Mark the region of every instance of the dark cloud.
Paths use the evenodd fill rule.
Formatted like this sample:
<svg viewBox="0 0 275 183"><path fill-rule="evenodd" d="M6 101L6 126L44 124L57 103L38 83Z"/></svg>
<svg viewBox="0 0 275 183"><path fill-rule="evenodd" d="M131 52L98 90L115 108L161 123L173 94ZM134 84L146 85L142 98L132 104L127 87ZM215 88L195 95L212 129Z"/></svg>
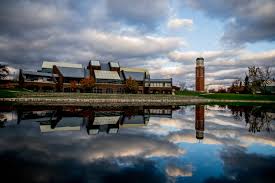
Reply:
<svg viewBox="0 0 275 183"><path fill-rule="evenodd" d="M15 66L31 69L38 69L43 60L62 61L86 64L90 59L111 60L126 60L126 65L134 65L130 63L131 60L143 60L147 57L156 57L167 53L178 48L181 44L181 38L155 36L155 37L142 34L136 29L133 30L134 34L124 30L126 26L120 18L116 19L115 16L108 16L110 12L117 13L119 7L126 11L124 15L121 15L133 20L138 25L142 19L149 24L161 19L168 2L164 1L160 3L153 2L139 2L135 1L133 5L127 1L129 8L125 8L127 2L115 2L90 1L86 0L79 3L72 1L65 0L57 1L35 1L31 0L23 1L6 1L1 1L0 12L0 23L1 27L0 34L0 61L9 63ZM144 6L149 6L155 11L144 11ZM127 16L127 12L133 13ZM139 64L136 61L134 66Z"/></svg>
<svg viewBox="0 0 275 183"><path fill-rule="evenodd" d="M0 157L2 165L0 169L0 175L2 179L11 182L17 181L24 182L94 182L98 183L105 182L167 182L165 172L155 159L173 157L177 158L177 156L181 155L179 147L165 140L155 136L145 136L137 133L129 134L126 133L91 136L83 135L84 131L77 133L64 132L58 133L41 134L38 123L32 120L22 121L18 126L15 121L10 121L6 128L1 130L0 146L1 144Z"/></svg>
<svg viewBox="0 0 275 183"><path fill-rule="evenodd" d="M225 28L225 32L222 38L224 42L232 44L237 45L245 43L252 43L260 41L275 41L275 15L274 11L275 5L275 1L271 0L241 0L243 1L235 0L230 1L224 0L207 0L209 1L201 0L188 0L187 4L193 8L200 10L212 18L220 19L227 22L227 26Z"/></svg>
<svg viewBox="0 0 275 183"><path fill-rule="evenodd" d="M275 160L275 156L267 156L255 154L251 154L247 153L242 149L235 149L231 148L230 150L226 150L221 153L221 157L224 162L224 175L219 177L211 177L204 182L218 183L223 182L231 183L240 182L264 182L269 183L274 182L275 176L273 172Z"/></svg>
<svg viewBox="0 0 275 183"><path fill-rule="evenodd" d="M55 159L54 154L49 154L31 149L24 149L17 149L17 151L5 151L0 152L0 157L2 165L0 171L1 178L10 182L59 182L57 183L66 182L77 182L81 183L88 182L103 183L122 182L120 183L129 182L157 182L159 183L166 182L166 175L158 169L153 161L148 160L131 158L117 159L117 161L113 161L108 159L87 163L79 161L75 159L66 158L62 159ZM121 167L118 162L122 164L131 162L130 166Z"/></svg>
<svg viewBox="0 0 275 183"><path fill-rule="evenodd" d="M137 25L140 27L145 27L153 28L161 21L162 21L167 18L169 11L169 0L157 0L159 1L151 0L138 0L140 1L132 0L117 0L115 1L111 0L107 0L107 10L109 15L114 19L118 19L126 21L128 23L132 24Z"/></svg>

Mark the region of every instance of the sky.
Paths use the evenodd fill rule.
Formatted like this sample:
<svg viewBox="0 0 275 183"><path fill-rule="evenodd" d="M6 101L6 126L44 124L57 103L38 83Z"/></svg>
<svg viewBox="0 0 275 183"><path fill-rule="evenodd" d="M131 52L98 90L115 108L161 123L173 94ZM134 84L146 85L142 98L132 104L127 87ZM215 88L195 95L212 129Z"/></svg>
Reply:
<svg viewBox="0 0 275 183"><path fill-rule="evenodd" d="M269 66L275 69L275 0L140 0L84 0L80 1L68 0L0 0L0 61L16 67L31 70L36 70L40 68L43 60L87 64L89 60L118 61L121 66L147 68L153 78L173 78L174 84L185 82L189 88L194 87L195 71L195 61L197 57L204 57L205 61L206 83L206 88L228 86L236 79L240 79L244 77L248 67L253 65L260 66Z"/></svg>

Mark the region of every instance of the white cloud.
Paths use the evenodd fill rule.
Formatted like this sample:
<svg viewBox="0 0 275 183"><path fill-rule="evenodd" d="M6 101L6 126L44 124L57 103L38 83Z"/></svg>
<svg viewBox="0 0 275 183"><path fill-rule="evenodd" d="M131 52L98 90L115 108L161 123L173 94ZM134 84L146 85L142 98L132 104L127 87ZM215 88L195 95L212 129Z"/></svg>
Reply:
<svg viewBox="0 0 275 183"><path fill-rule="evenodd" d="M254 52L244 49L237 50L233 49L234 50L219 50L211 51L213 50L198 52L200 51L173 51L168 54L168 58L170 59L170 62L175 62L182 63L185 69L178 69L182 73L178 73L177 72L178 76L183 75L187 78L189 83L194 83L194 74L188 75L191 71L194 73L195 61L197 57L204 57L205 61L206 84L210 87L207 89L220 87L221 85L228 86L236 79L243 79L248 67L253 65L260 66L270 66L274 68L275 50L262 51L258 52ZM210 86L210 84L214 86Z"/></svg>
<svg viewBox="0 0 275 183"><path fill-rule="evenodd" d="M187 165L184 167L180 167L173 165L169 165L165 168L167 169L165 170L168 176L175 177L181 177L179 176L186 177L191 177L192 175L192 165Z"/></svg>
<svg viewBox="0 0 275 183"><path fill-rule="evenodd" d="M167 27L170 29L174 30L182 28L188 28L190 29L193 25L193 20L191 19L180 19L176 18L174 19L170 19L167 24Z"/></svg>
<svg viewBox="0 0 275 183"><path fill-rule="evenodd" d="M78 36L80 36L81 40L85 42L97 51L103 53L125 56L129 57L153 55L158 54L167 53L172 50L174 50L185 43L178 37L163 37L145 36L141 35L137 36L132 36L122 35L111 33L102 32L91 29L87 29L80 32Z"/></svg>

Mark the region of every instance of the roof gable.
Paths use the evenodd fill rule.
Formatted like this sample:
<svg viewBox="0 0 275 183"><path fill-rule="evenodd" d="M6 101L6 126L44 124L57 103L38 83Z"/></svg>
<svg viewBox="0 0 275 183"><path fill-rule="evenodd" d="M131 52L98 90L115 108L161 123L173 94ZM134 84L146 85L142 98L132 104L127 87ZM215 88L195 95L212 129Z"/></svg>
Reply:
<svg viewBox="0 0 275 183"><path fill-rule="evenodd" d="M76 78L84 78L85 76L85 72L84 70L86 69L82 68L77 68L61 67L57 67L63 76L63 77Z"/></svg>
<svg viewBox="0 0 275 183"><path fill-rule="evenodd" d="M42 68L51 68L55 65L59 67L63 67L74 68L83 68L82 64L74 64L62 62L57 62L43 61L42 66Z"/></svg>
<svg viewBox="0 0 275 183"><path fill-rule="evenodd" d="M125 78L125 79L129 79L130 77L134 80L139 81L143 81L144 79L144 72L127 72L123 71Z"/></svg>
<svg viewBox="0 0 275 183"><path fill-rule="evenodd" d="M116 80L121 80L120 76L119 76L118 72L114 71L97 70L96 70L94 70L96 80L97 79L101 79Z"/></svg>

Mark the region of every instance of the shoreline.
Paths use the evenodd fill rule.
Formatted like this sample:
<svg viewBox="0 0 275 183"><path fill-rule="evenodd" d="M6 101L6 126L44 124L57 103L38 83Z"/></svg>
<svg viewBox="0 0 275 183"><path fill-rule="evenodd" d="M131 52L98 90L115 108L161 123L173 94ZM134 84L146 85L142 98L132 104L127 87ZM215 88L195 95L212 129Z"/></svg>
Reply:
<svg viewBox="0 0 275 183"><path fill-rule="evenodd" d="M157 99L159 98L153 99L99 99L91 98L93 99L69 98L13 98L0 98L0 102L11 102L20 105L35 105L56 106L158 106L181 105L203 104L216 103L249 103L253 104L257 103L262 104L275 104L275 101L265 100L239 100L217 99L212 99L185 97L187 98L171 99Z"/></svg>

